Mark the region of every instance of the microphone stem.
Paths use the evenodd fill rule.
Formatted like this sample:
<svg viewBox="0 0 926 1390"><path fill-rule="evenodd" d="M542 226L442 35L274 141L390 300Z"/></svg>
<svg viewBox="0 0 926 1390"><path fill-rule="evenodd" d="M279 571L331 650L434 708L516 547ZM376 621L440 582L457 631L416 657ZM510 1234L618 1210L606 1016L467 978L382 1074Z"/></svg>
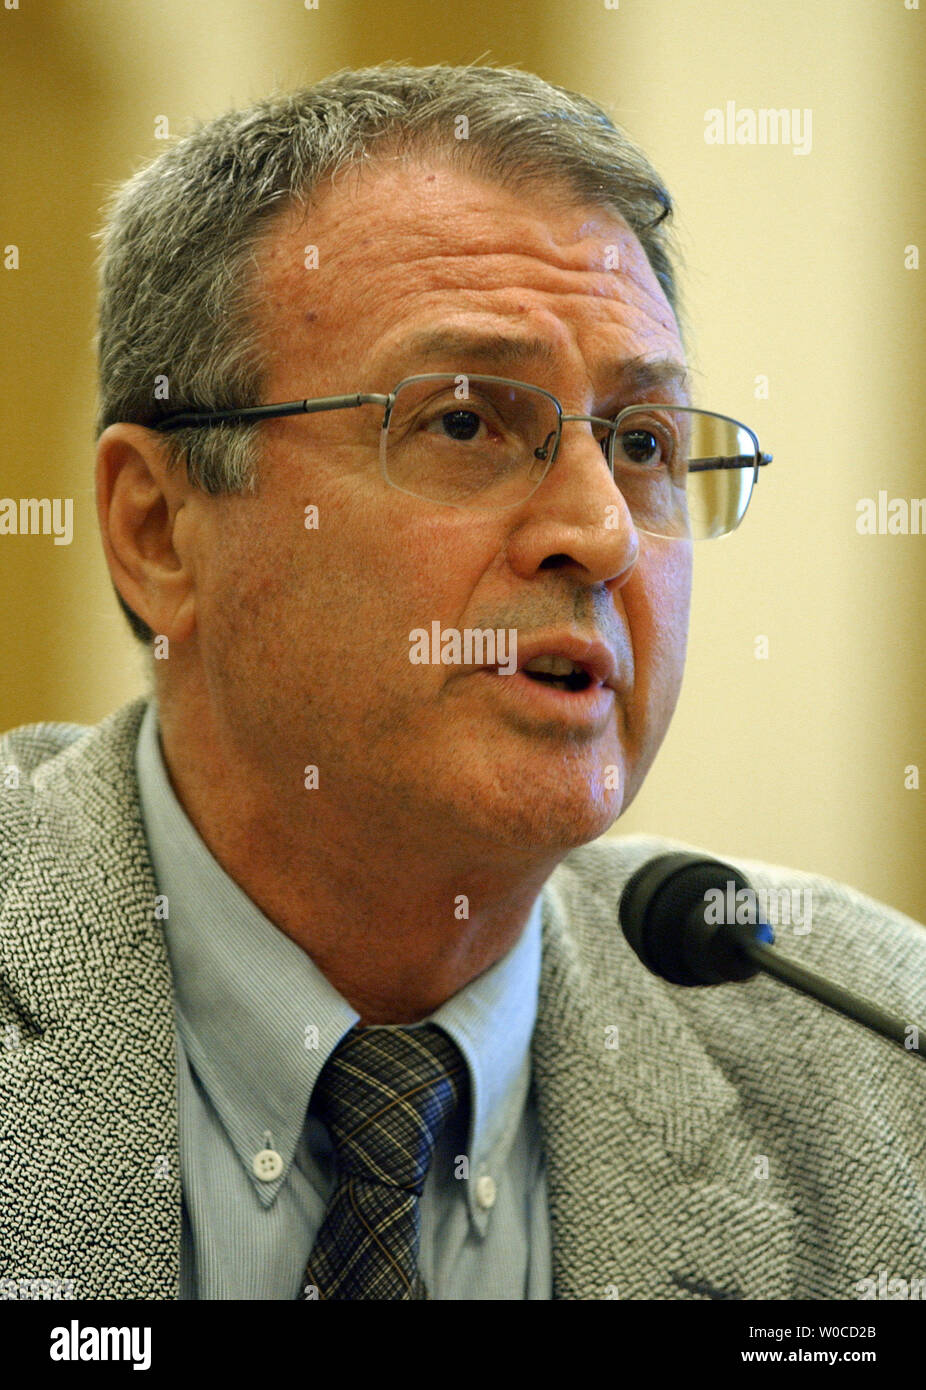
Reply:
<svg viewBox="0 0 926 1390"><path fill-rule="evenodd" d="M736 931L736 943L757 966L782 982L817 999L921 1057L926 1059L926 1030L911 1021L905 1022L787 958L763 942L757 940L749 933L755 928L748 928L742 932Z"/></svg>

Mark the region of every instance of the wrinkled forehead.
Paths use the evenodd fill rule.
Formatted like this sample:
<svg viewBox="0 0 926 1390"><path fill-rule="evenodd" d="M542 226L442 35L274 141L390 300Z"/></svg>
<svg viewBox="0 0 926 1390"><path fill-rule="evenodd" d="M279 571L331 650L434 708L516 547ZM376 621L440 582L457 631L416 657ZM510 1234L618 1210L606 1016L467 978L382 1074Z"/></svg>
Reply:
<svg viewBox="0 0 926 1390"><path fill-rule="evenodd" d="M449 317L477 315L509 326L530 317L534 333L571 334L574 339L610 329L627 339L628 350L680 358L683 353L676 319L639 240L621 216L607 208L577 203L563 187L515 191L462 171L428 163L388 162L346 171L317 191L306 206L293 205L279 216L258 255L262 323L278 358L350 343L354 358L420 323L441 324Z"/></svg>

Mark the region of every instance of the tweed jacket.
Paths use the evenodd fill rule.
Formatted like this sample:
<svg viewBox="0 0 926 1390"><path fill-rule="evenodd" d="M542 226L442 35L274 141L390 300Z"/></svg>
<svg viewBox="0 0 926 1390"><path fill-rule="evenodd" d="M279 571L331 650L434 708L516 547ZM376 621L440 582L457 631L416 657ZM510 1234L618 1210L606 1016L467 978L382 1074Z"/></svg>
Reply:
<svg viewBox="0 0 926 1390"><path fill-rule="evenodd" d="M623 938L616 909L624 882L642 860L678 844L638 836L600 839L569 854L546 882L543 904L543 959L531 1063L547 1167L555 1299L857 1299L878 1280L926 1277L926 1069L921 1059L769 978L687 990L646 972ZM0 1278L72 1280L73 1297L94 1300L170 1300L179 1297L181 1198L172 981L166 945L154 911L156 888L146 846L132 756L145 703L139 699L92 728L46 723L13 730L0 746ZM737 859L755 887L811 890L812 930L777 929L781 949L910 1020L926 1020L926 930L908 918L828 879Z"/></svg>

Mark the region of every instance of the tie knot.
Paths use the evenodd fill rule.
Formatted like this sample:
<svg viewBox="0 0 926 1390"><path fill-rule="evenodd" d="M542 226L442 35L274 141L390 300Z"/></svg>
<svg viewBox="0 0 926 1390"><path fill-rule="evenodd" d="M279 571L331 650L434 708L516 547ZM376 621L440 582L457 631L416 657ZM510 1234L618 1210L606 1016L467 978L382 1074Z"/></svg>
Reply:
<svg viewBox="0 0 926 1390"><path fill-rule="evenodd" d="M454 1042L434 1024L407 1027L375 1027L351 1030L341 1041L324 1066L313 1092L313 1107L330 1132L335 1147L339 1171L400 1188L420 1197L437 1139L460 1098L466 1078L465 1061Z"/></svg>

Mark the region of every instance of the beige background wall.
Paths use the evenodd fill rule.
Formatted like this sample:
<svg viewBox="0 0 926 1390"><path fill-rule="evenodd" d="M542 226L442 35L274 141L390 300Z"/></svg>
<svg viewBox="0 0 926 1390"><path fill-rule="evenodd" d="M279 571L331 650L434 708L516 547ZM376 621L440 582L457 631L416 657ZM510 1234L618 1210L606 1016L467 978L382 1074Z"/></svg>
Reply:
<svg viewBox="0 0 926 1390"><path fill-rule="evenodd" d="M0 269L2 496L74 497L76 534L70 547L43 537L0 537L0 728L41 719L93 722L143 688L141 660L112 596L97 537L92 488L94 233L105 190L164 147L154 136L156 117L167 115L171 131L282 86L301 85L340 67L384 60L512 63L596 98L644 145L677 200L685 315L701 405L744 417L774 455L740 533L698 548L688 672L676 720L644 791L616 829L667 833L726 854L748 855L831 874L926 921L926 792L903 784L910 764L926 779L923 718L926 535L857 535L856 504L862 497L924 497L923 271L905 267L905 248L926 242L923 155L926 13L907 0L773 0L760 4L731 0L528 0L454 3L321 0L313 11L297 0L112 0L1 0L0 63L3 73L0 247L19 246L19 270ZM730 102L738 107L812 110L812 148L805 156L784 145L707 145L704 112ZM755 656L759 636L768 638L768 658Z"/></svg>

